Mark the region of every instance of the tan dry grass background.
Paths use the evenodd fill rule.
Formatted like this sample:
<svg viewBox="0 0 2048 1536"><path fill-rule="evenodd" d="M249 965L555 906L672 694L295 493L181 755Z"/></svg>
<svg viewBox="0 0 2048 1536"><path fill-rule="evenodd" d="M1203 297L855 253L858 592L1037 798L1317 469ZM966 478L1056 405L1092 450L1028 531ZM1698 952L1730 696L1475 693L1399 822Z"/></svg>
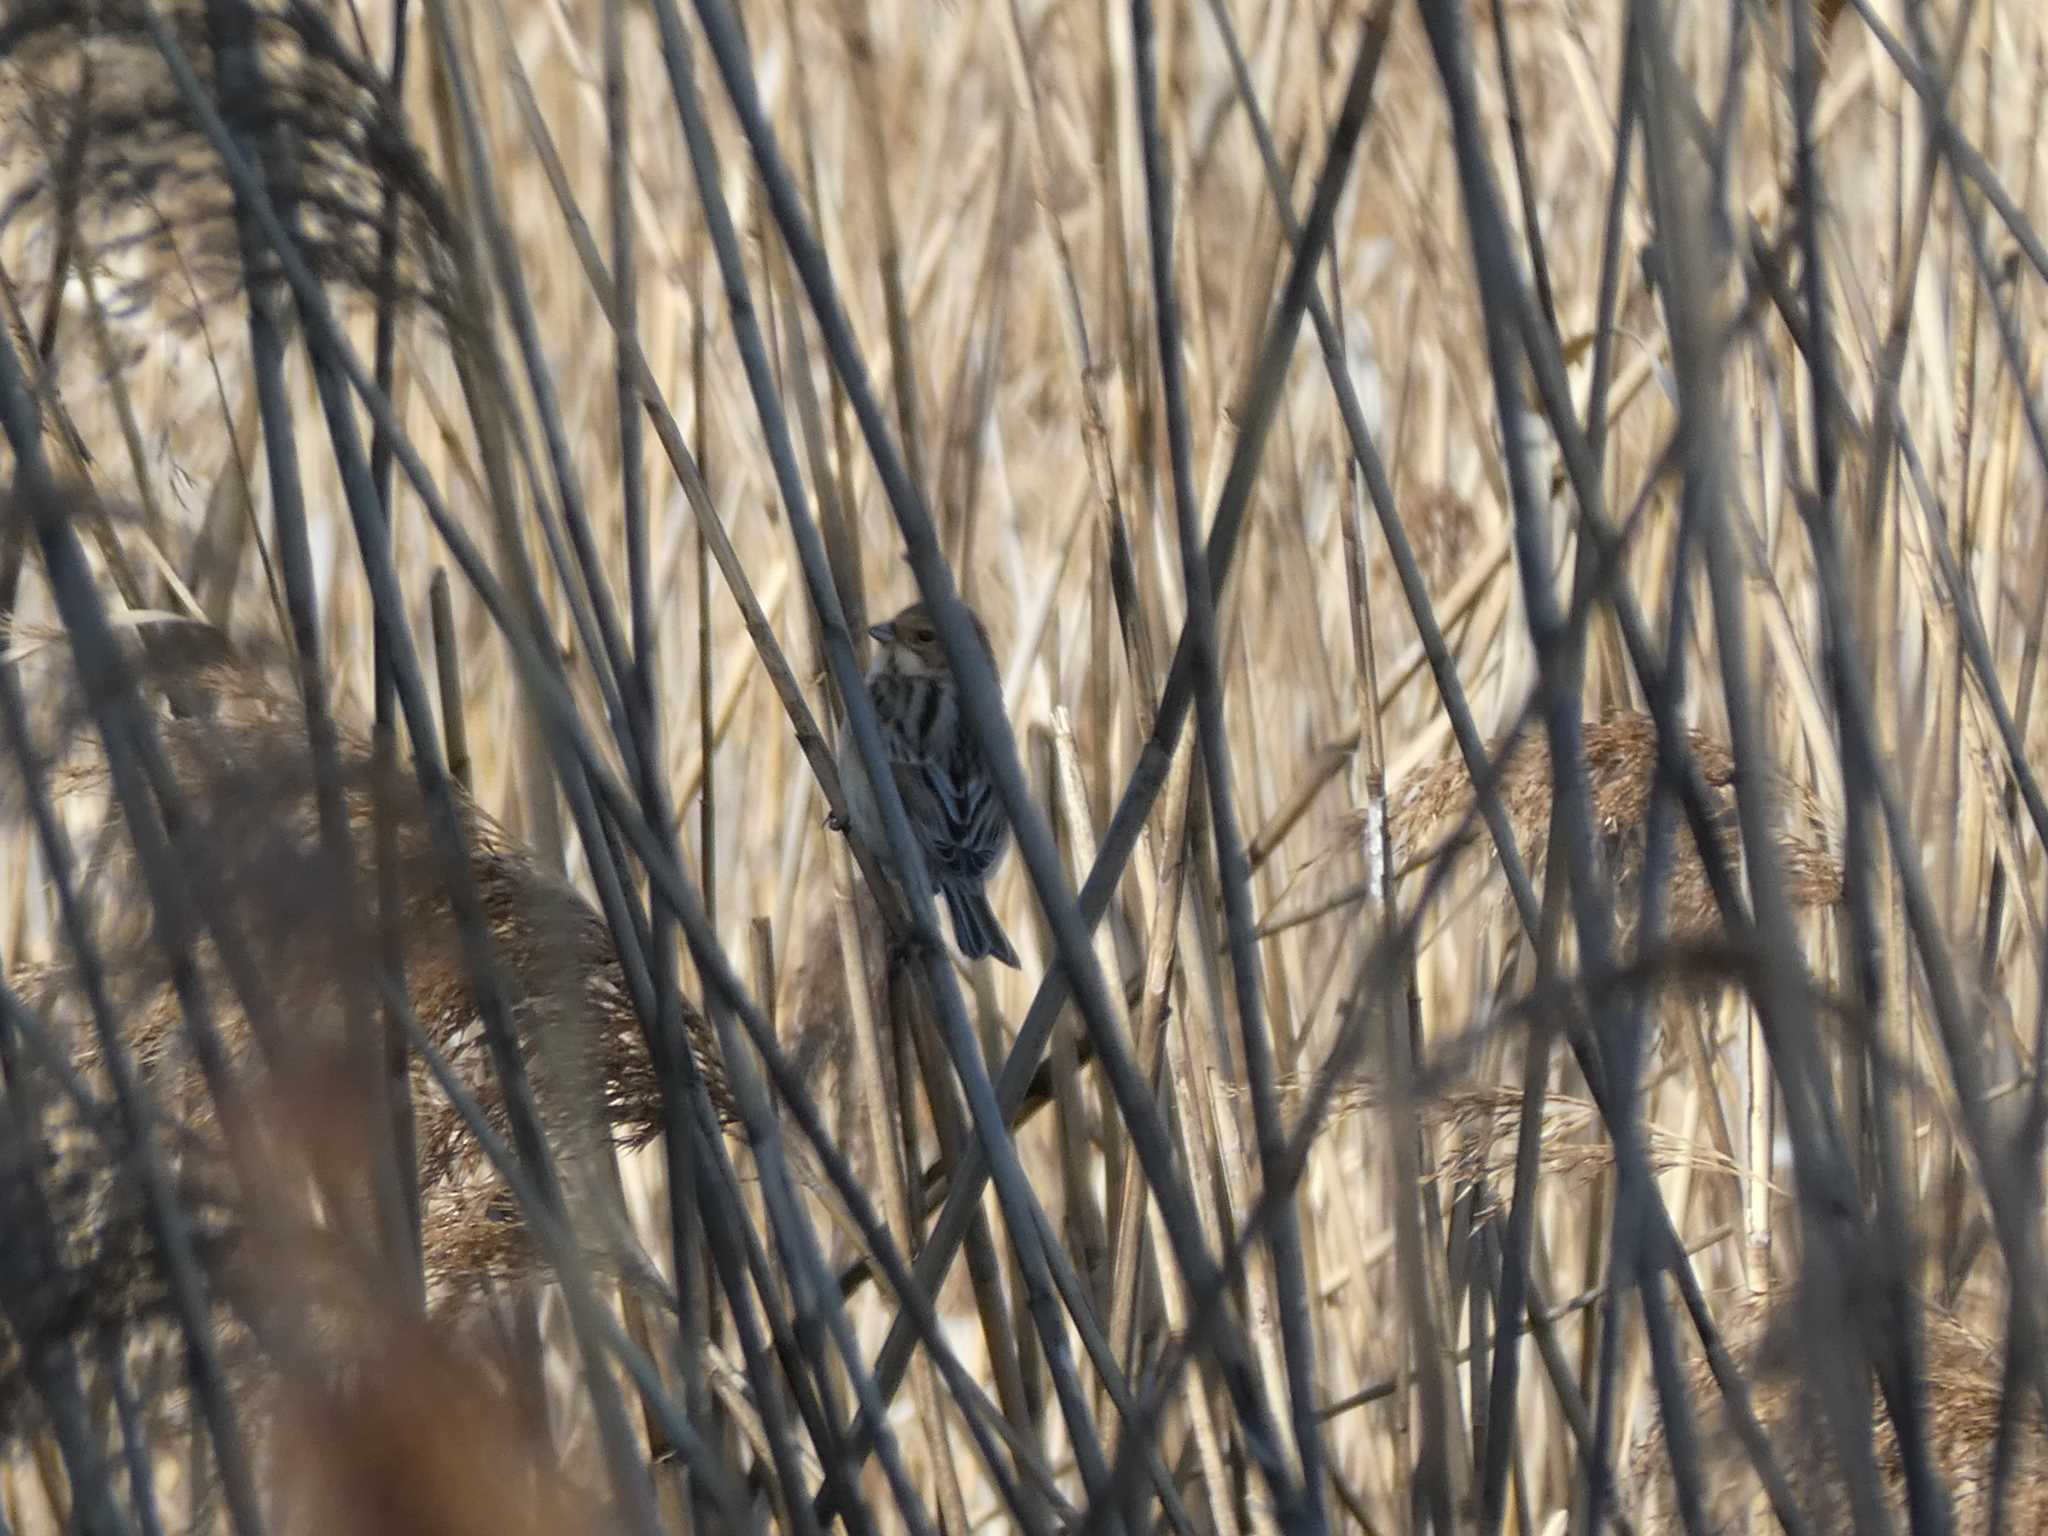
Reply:
<svg viewBox="0 0 2048 1536"><path fill-rule="evenodd" d="M1048 806L1065 753L1082 794L1059 803L1065 846L1091 845L1134 760L1153 702L1138 696L1109 605L1106 466L1132 535L1140 608L1162 657L1182 606L1159 422L1127 19L1116 6L825 0L747 5L748 39L781 142L796 167L874 376L890 397L963 586L995 635L1012 719ZM1841 389L1867 427L1883 334L1895 305L1910 322L1897 399L1948 520L1937 528L1909 492L1847 550L1870 643L1859 658L1950 943L1972 978L1986 1061L1999 1085L2029 1068L2040 978L2040 848L2004 803L2008 778L1966 672L1930 542L1947 537L1984 616L2007 697L2030 724L2041 630L2043 480L1960 231L1986 217L1994 253L2014 249L1982 206L1936 185L1924 255L1903 300L1894 288L1923 153L1909 88L1852 10L1829 31L1818 116ZM1290 1083L1314 1073L1371 923L1360 820L1367 806L1343 523L1361 493L1313 343L1298 346L1222 616L1225 701L1280 1067ZM1508 546L1510 512L1439 84L1415 16L1400 6L1332 248L1351 367L1482 730L1512 725L1536 673ZM105 252L61 291L52 397L74 424L92 486L140 511L110 533L155 605L178 607L202 528L236 529L244 473L252 499L233 588L200 589L202 607L257 651L283 638L265 570L270 539L245 330L231 296L194 312L184 278L209 252L195 206L214 194L172 186L163 211L177 237ZM728 954L774 957L748 974L802 1058L854 1072L825 807L715 569L699 607L703 559L687 505L648 442L666 778ZM600 5L481 1L451 9L468 50L494 173L606 570L624 571L612 351L514 82L523 75L571 191L600 230L606 199ZM1816 984L1840 992L1841 784L1825 699L1813 566L1795 505L1810 474L1811 398L1783 323L1767 314L1722 373L1732 453L1729 510L1755 555L1748 573L1756 676L1791 809L1782 847ZM741 563L823 719L833 713L783 516L701 234L697 200L648 16L629 16L633 208L642 262L637 330L654 378L699 453ZM1779 1302L1799 1271L1789 1168L1757 1142L1760 1065L1745 1007L1719 985L1661 992L1643 1102L1652 1168L1709 1295L1732 1318ZM1159 22L1197 485L1219 485L1235 430L1233 408L1284 269L1284 251L1206 9L1166 6ZM1423 926L1416 978L1424 1059L1446 1062L1423 1118L1446 1226L1504 1201L1511 1180L1524 1033L1511 1008L1537 972L1488 856L1448 882ZM1505 7L1548 275L1575 389L1585 387L1625 8L1543 0ZM1384 1099L1363 1076L1315 1147L1301 1203L1321 1398L1334 1404L1407 1372L1413 1344L1394 1258L1399 1180ZM1242 1219L1258 1195L1211 865L1196 859L1172 977L1167 1070L1211 1236ZM1910 1219L1922 1290L2001 1337L1996 1255L1981 1228L1890 888L1880 893L1894 979L1885 1037L1910 1081ZM1471 791L1377 531L1367 532L1367 606L1398 861L1433 854ZM797 354L788 272L717 91L726 188L746 239L786 398L815 394L872 612L913 592L899 540L810 332ZM561 875L589 896L587 863L550 797L537 815L519 746L531 715L500 639L458 580L453 598L476 804L530 850L511 853L519 893ZM1955 117L2029 216L2040 207L2046 22L2022 0L1979 0L1960 48ZM1300 207L1357 35L1359 11L1289 0L1232 7ZM1662 315L1638 258L1653 230L1639 171L1625 222L1605 484L1618 513L1654 474L1674 416ZM1560 1068L1544 1131L1539 1293L1550 1303L1604 1284L1609 1166L1576 1074ZM293 364L334 709L360 729L371 711L369 606L307 372ZM1088 1078L1021 1137L1041 1194L1086 1273L1107 1292L1119 1141ZM1651 761L1643 702L1604 614L1587 655L1584 717L1602 830L1630 911ZM439 321L415 310L400 343L399 401L455 514L483 544L493 537L479 449ZM1777 7L1758 11L1739 83L1728 206L1776 239L1790 228L1784 34ZM1406 1390L1346 1409L1324 1425L1340 1522L1409 1520L1418 1408ZM1519 1400L1514 1519L1544 1531L1584 1497L1585 1472L1533 1345ZM0 850L0 944L10 967L44 963L59 949L43 868L22 822ZM1014 859L995 881L995 903L1025 960L973 978L991 1035L1020 1018L1050 950ZM446 1286L523 1270L516 1220L470 1205L428 1212ZM1003 1520L956 1417L901 1430L913 1478L938 1507L950 1435L969 1525ZM1677 519L1676 480L1649 488L1624 580L1661 623ZM1711 628L1697 627L1687 712L1706 782L1733 807ZM1624 1352L1617 1462L1654 1484L1656 1397L1632 1320ZM1114 974L1137 986L1162 881L1143 850L1106 934ZM31 203L5 227L0 260L33 329L57 232ZM407 94L409 121L433 175L459 182L451 159L444 77L421 46ZM1550 783L1541 749L1516 759L1504 796L1540 890ZM397 500L397 556L416 633L427 636L429 575L447 562L405 494ZM1727 50L1725 8L1679 9L1676 51L1707 105ZM9 1452L0 1509L16 1531L50 1530L48 1454ZM1476 80L1497 173L1511 184L1492 16L1473 5ZM422 1357L422 1402L452 1394L451 1422L497 1425L459 1356ZM1204 1475L1201 1415L1169 1421L1204 1521L1235 1530L1232 1504ZM553 633L590 720L602 718L558 582L541 561ZM1944 1335L1937 1391L1992 1392L1997 1359ZM667 1265L657 1153L627 1160L647 1250ZM2003 287L2038 384L2041 278L2021 265ZM940 1298L969 1367L987 1372L981 1318L957 1280ZM1697 863L1680 862L1673 923L1683 938L1714 931ZM1958 1484L1983 1477L1983 1413L1937 1439ZM1589 1388L1599 1305L1558 1320L1557 1345ZM340 1427L334 1466L279 1475L376 1481L348 1459L402 1454ZM567 986L572 1024L631 1052L626 1020ZM1077 1506L1085 1501L1055 1413L1045 1413L1043 1456ZM580 1409L558 1406L574 1474L600 1476ZM1270 1270L1255 1264L1244 1307L1255 1339L1271 1341ZM90 846L104 803L89 784L64 804L79 846ZM53 622L40 578L27 579L15 647ZM838 1135L874 1163L857 1089L839 1103ZM1438 1296L1447 1351L1469 1345L1467 1313ZM12 118L23 186L37 174L29 115ZM900 283L910 355L898 358L884 288ZM888 1314L870 1290L855 1303L868 1349ZM2009 862L1997 930L1986 930L1992 865ZM1842 503L1859 513L1871 466L1852 460ZM390 7L359 6L381 59ZM1078 369L1070 280L1092 368ZM179 1512L177 1456L157 1470ZM367 355L369 306L346 306Z"/></svg>

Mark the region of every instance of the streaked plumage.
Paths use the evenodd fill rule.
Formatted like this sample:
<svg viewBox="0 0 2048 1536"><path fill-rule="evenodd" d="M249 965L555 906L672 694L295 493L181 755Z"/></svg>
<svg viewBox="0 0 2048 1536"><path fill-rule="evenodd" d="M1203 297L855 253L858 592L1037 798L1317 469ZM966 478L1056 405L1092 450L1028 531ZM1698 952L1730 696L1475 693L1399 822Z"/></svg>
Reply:
<svg viewBox="0 0 2048 1536"><path fill-rule="evenodd" d="M867 678L898 788L939 896L947 907L956 942L966 959L990 956L1014 968L1018 958L987 902L984 885L1008 846L1010 827L980 750L960 716L953 676L925 606L917 603L869 631L879 644ZM871 849L886 854L879 812L849 734L841 742L838 762L854 829ZM975 629L993 666L995 657L985 628L975 616Z"/></svg>

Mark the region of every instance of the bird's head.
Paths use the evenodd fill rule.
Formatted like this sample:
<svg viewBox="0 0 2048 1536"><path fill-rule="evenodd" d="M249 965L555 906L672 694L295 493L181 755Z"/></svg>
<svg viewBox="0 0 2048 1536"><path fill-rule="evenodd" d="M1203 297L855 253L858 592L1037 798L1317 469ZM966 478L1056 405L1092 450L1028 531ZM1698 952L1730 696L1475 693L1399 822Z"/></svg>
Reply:
<svg viewBox="0 0 2048 1536"><path fill-rule="evenodd" d="M907 607L889 621L871 626L869 633L879 644L877 663L881 669L903 676L946 676L950 670L943 646L926 605L920 602ZM992 666L995 658L986 629L979 617L968 610L980 643Z"/></svg>

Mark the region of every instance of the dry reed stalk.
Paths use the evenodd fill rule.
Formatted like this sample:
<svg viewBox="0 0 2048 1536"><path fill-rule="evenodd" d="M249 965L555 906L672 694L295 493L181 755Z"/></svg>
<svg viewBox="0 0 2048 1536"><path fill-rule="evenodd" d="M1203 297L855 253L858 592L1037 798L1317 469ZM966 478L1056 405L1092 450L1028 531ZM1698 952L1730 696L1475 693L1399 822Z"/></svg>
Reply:
<svg viewBox="0 0 2048 1536"><path fill-rule="evenodd" d="M1097 1323L1112 1318L1111 1252L1104 1199L1097 1194L1097 1168L1107 1177L1111 1165L1104 1147L1100 1163L1090 1124L1092 1105L1078 1067L1080 1053L1072 1034L1057 1030L1049 1044L1046 1063L1051 1080L1062 1230ZM1056 706L1048 729L1033 735L1046 802L1056 808L1058 829L1069 870L1086 871L1098 853L1069 714ZM1104 927L1094 935L1095 958L1106 974L1118 974L1115 935ZM993 1007L983 1007L984 1037L991 1059L998 1059L1005 1046ZM1117 1401L1108 1381L1097 1376L1094 1409L1107 1420ZM1130 1012L1122 995L1112 997L1115 1024L1127 1045L1130 1039ZM1104 1331L1113 1352L1123 1343L1113 1331Z"/></svg>
<svg viewBox="0 0 2048 1536"><path fill-rule="evenodd" d="M1163 798L1162 812L1169 835L1156 866L1135 1048L1148 1081L1165 1086L1168 1016L1177 936L1181 930L1189 835L1188 805L1193 769L1193 743L1184 741L1174 760ZM1125 1158L1121 1185L1114 1193L1110 1325L1112 1341L1128 1340L1134 1372L1142 1339L1135 1333L1140 1284L1149 1277L1159 1290L1162 1319L1170 1335L1186 1327L1188 1310L1185 1288L1172 1266L1161 1263L1165 1242L1135 1159ZM1185 1389L1186 1409L1197 1456L1212 1486L1223 1486L1224 1455L1213 1403L1200 1379L1191 1376ZM1214 1514L1222 1536L1235 1536L1240 1528L1234 1503L1219 1501Z"/></svg>

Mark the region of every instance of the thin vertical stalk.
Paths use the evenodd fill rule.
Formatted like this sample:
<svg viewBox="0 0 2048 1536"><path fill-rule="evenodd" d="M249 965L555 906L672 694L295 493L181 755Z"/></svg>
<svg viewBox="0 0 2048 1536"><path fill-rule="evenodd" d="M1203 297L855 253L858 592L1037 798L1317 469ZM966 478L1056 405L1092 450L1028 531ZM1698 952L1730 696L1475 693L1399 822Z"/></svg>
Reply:
<svg viewBox="0 0 2048 1536"><path fill-rule="evenodd" d="M381 966L394 977L403 977L404 959L396 816L389 789L397 782L398 758L395 687L385 640L373 635L373 835L377 872L377 943ZM424 1303L424 1276L415 1125L409 1054L401 1023L385 1009L382 1084L386 1113L390 1118L396 1182L403 1205L402 1277L419 1303ZM389 396L395 388L398 317L397 266L401 213L398 187L387 187L378 231L377 304L373 351L376 384ZM392 103L403 101L411 15L409 0L394 0L387 88ZM386 433L374 431L370 446L370 477L388 529L395 515L391 448ZM446 603L446 581L442 576L439 596Z"/></svg>
<svg viewBox="0 0 2048 1536"><path fill-rule="evenodd" d="M1230 945L1231 968L1263 1171L1271 1188L1285 1144L1276 1088L1273 1047L1265 1016L1247 866L1236 810L1219 672L1215 602L1196 502L1178 306L1175 295L1171 174L1160 130L1155 30L1150 0L1133 0L1131 8L1138 118L1150 227L1151 270L1171 482L1179 529L1197 726ZM1318 1532L1325 1528L1321 1442L1315 1414L1313 1325L1298 1220L1290 1206L1275 1223L1271 1238L1283 1341L1306 1531Z"/></svg>
<svg viewBox="0 0 2048 1536"><path fill-rule="evenodd" d="M442 728L443 752L451 780L466 792L473 790L472 770L463 687L459 637L454 619L450 584L445 568L436 567L429 584L430 618Z"/></svg>

